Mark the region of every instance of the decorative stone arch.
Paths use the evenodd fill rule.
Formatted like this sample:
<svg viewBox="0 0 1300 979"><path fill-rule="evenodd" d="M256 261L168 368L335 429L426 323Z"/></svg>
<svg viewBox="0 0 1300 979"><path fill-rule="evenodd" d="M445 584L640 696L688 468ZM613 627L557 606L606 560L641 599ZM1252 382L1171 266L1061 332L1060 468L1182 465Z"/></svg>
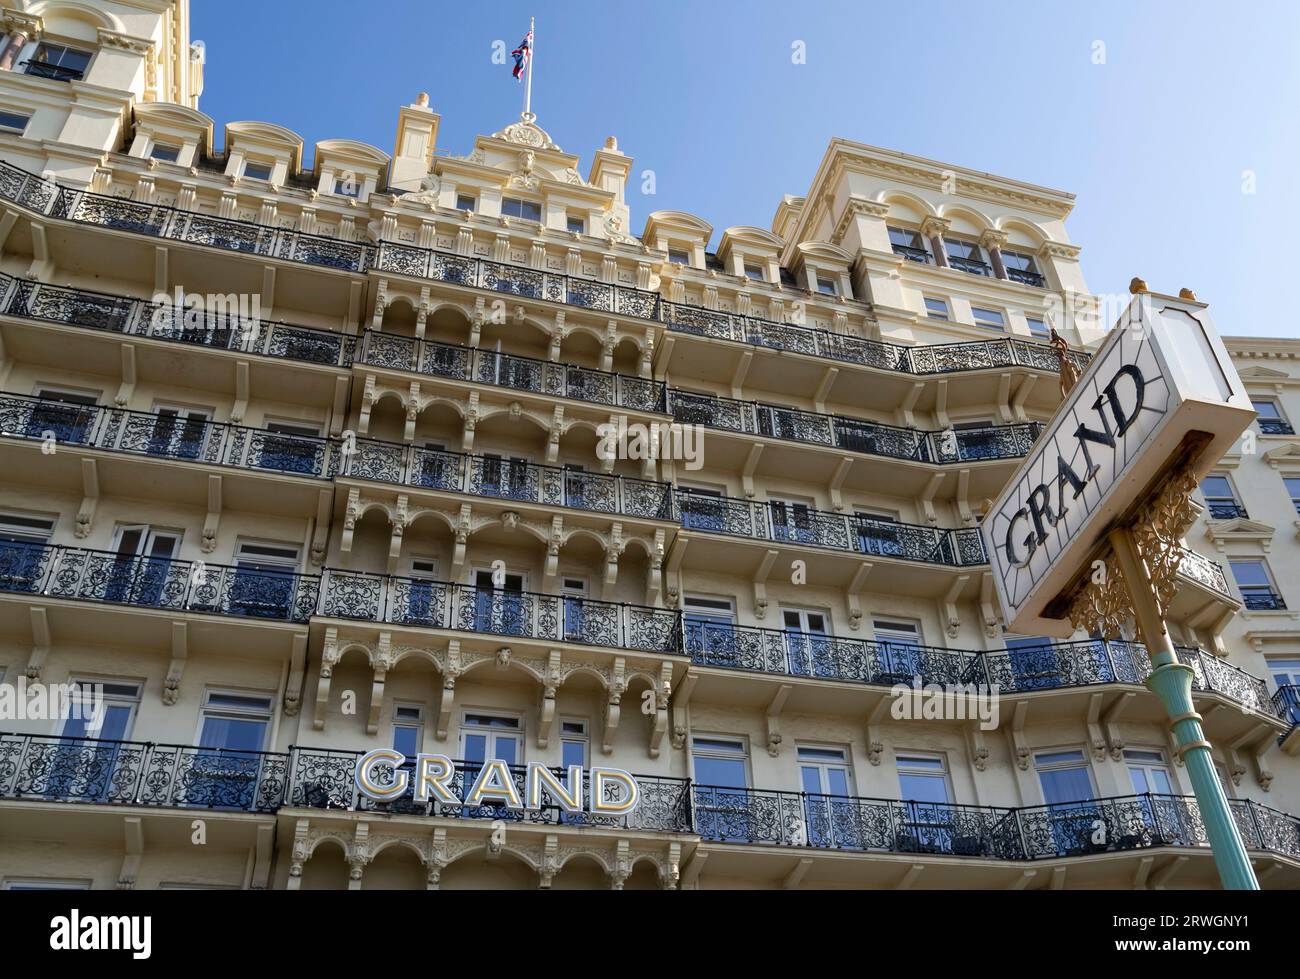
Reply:
<svg viewBox="0 0 1300 979"><path fill-rule="evenodd" d="M981 211L967 204L961 203L945 203L939 211L939 216L950 222L958 218L963 219L973 225L977 234L982 234L987 231L995 230L994 221Z"/></svg>
<svg viewBox="0 0 1300 979"><path fill-rule="evenodd" d="M1030 245L1035 251L1052 240L1039 225L1024 219L1012 216L999 219L996 229L1008 235L1013 232L1019 232L1029 239Z"/></svg>
<svg viewBox="0 0 1300 979"><path fill-rule="evenodd" d="M16 5L5 4L5 7L16 12L43 19L43 29L48 29L50 23L63 18L85 22L97 29L102 29L120 33L126 33L126 27L123 21L110 11L79 0L38 0L22 10Z"/></svg>
<svg viewBox="0 0 1300 979"><path fill-rule="evenodd" d="M876 201L891 206L895 204L903 204L910 210L917 212L922 220L927 217L939 217L938 212L934 205L922 197L905 190L895 189L886 189L877 194Z"/></svg>

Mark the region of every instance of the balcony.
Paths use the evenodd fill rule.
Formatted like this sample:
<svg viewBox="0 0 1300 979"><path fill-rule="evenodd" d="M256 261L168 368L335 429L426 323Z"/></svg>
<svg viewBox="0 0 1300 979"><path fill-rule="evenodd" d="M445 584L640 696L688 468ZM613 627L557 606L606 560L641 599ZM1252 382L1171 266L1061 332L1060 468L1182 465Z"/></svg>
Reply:
<svg viewBox="0 0 1300 979"><path fill-rule="evenodd" d="M978 661L978 653L898 642L883 642L686 619L684 626L685 651L697 665L773 674L890 686L900 683L909 684L918 676L925 683L955 684L976 681L968 679Z"/></svg>
<svg viewBox="0 0 1300 979"><path fill-rule="evenodd" d="M672 331L733 341L820 357L888 371L925 375L1013 367L1022 367L1055 373L1060 369L1056 354L1047 344L1010 338L947 344L906 346L801 326L777 323L759 318L672 303L662 303L662 318ZM1071 359L1082 370L1087 368L1088 356L1080 352L1071 352Z"/></svg>
<svg viewBox="0 0 1300 979"><path fill-rule="evenodd" d="M122 741L11 734L0 734L0 797L109 805L129 805L274 813L283 803L290 758L289 754Z"/></svg>
<svg viewBox="0 0 1300 979"><path fill-rule="evenodd" d="M1278 737L1278 742L1288 754L1295 754L1300 751L1300 738L1295 737L1300 725L1300 685L1285 684L1278 687L1271 699L1272 708L1288 724L1288 728Z"/></svg>
<svg viewBox="0 0 1300 979"><path fill-rule="evenodd" d="M373 270L390 272L579 307L597 312L620 314L645 319L658 319L659 296L652 292L514 265L473 258L383 240L375 250Z"/></svg>
<svg viewBox="0 0 1300 979"><path fill-rule="evenodd" d="M687 779L636 774L641 804L626 817L567 813L544 787L537 811L414 800L412 794L384 803L358 794L353 773L363 752L293 747L286 753L0 733L0 798L43 802L270 813L285 807L403 817L517 821L537 825L695 835L707 843L846 851L865 851L1023 862L1170 847L1209 848L1208 836L1194 797L1148 794L1016 808L817 794L695 784ZM1300 860L1300 818L1249 800L1228 800L1246 848ZM458 761L448 787L459 799L477 775L481 763ZM515 790L524 796L526 767L510 766ZM383 782L385 771L377 767L375 777Z"/></svg>
<svg viewBox="0 0 1300 979"><path fill-rule="evenodd" d="M306 623L315 609L320 577L289 571L274 571L259 567L241 567L205 562L121 554L113 552L16 541L0 541L0 592L139 607L152 609Z"/></svg>
<svg viewBox="0 0 1300 979"><path fill-rule="evenodd" d="M791 441L837 447L870 455L927 463L955 463L1024 457L1044 426L1040 422L945 431L924 431L681 390L670 387L667 393L667 409L676 421L745 434L754 434Z"/></svg>
<svg viewBox="0 0 1300 979"><path fill-rule="evenodd" d="M330 475L551 506L563 506L589 511L677 522L675 496L672 484L590 472L571 470L510 460L427 449L409 444L357 438L354 448L333 454Z"/></svg>
<svg viewBox="0 0 1300 979"><path fill-rule="evenodd" d="M1267 435L1294 435L1295 433L1291 424L1280 419L1260 417L1256 419L1260 432Z"/></svg>
<svg viewBox="0 0 1300 979"><path fill-rule="evenodd" d="M386 241L377 246L328 238L67 188L0 160L0 197L51 217L219 249L352 272L389 271L465 286L667 323L670 329L789 350L866 366L924 374L1014 366L1056 372L1056 356L1047 345L1019 339L908 347L661 301L657 294L627 287ZM285 336L286 346L323 344L309 356L284 355L321 363L336 342L328 332L274 324ZM925 250L894 246L895 252L926 264L930 260ZM1076 351L1070 355L1080 367L1086 367L1087 356ZM276 344L264 328L255 334ZM347 352L340 351L340 362L346 363ZM1018 274L1040 280L1035 273Z"/></svg>
<svg viewBox="0 0 1300 979"><path fill-rule="evenodd" d="M464 381L468 381L640 411L663 413L665 403L665 384L660 381L553 362L372 331L366 331L356 359L359 364Z"/></svg>
<svg viewBox="0 0 1300 979"><path fill-rule="evenodd" d="M41 441L53 438L57 445L69 445L158 458L324 479L331 445L328 439L282 434L195 418L53 401L24 395L0 394L0 436Z"/></svg>
<svg viewBox="0 0 1300 979"><path fill-rule="evenodd" d="M963 567L988 563L979 532L975 527L952 530L798 507L777 502L760 503L683 492L679 495L682 526L686 529L766 541L788 542L861 554L956 567Z"/></svg>
<svg viewBox="0 0 1300 979"><path fill-rule="evenodd" d="M310 328L232 315L218 310L196 317L174 307L121 296L55 286L0 275L0 295L7 296L0 308L5 315L84 328L108 333L147 338L334 367L348 367L352 364L356 337Z"/></svg>
<svg viewBox="0 0 1300 979"><path fill-rule="evenodd" d="M321 616L512 637L601 646L646 652L681 654L680 614L675 610L607 602L578 597L518 591L334 569L326 569L319 612Z"/></svg>
<svg viewBox="0 0 1300 979"><path fill-rule="evenodd" d="M1230 600L1232 596L1224 571L1221 565L1192 550L1180 547L1181 559L1179 574L1186 577L1202 587Z"/></svg>
<svg viewBox="0 0 1300 979"><path fill-rule="evenodd" d="M685 651L697 665L762 673L888 686L920 679L921 683L997 685L1001 696L1114 683L1142 686L1152 673L1145 647L1136 642L1088 640L1075 642L1051 642L997 650L966 650L898 642L884 642L741 626L687 619L684 625ZM1276 697L1270 698L1264 680L1197 648L1179 647L1176 651L1179 660L1193 669L1193 690L1214 693L1270 717L1286 717Z"/></svg>

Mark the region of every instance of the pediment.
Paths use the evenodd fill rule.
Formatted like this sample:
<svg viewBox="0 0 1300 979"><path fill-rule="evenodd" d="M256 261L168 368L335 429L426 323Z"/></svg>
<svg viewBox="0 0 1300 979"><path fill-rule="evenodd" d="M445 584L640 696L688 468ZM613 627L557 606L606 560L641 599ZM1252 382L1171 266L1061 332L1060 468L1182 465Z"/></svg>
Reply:
<svg viewBox="0 0 1300 979"><path fill-rule="evenodd" d="M1208 520L1206 527L1206 533L1220 551L1224 550L1224 545L1229 542L1243 542L1252 541L1260 544L1265 553L1269 551L1275 528L1271 525L1247 518L1238 517L1225 520Z"/></svg>
<svg viewBox="0 0 1300 979"><path fill-rule="evenodd" d="M1255 365L1238 370L1239 376L1244 380L1271 380L1286 381L1291 379L1290 375L1284 372Z"/></svg>
<svg viewBox="0 0 1300 979"><path fill-rule="evenodd" d="M1292 462L1300 465L1300 442L1294 441L1288 441L1274 447L1263 454L1263 458L1272 468L1277 469L1280 465Z"/></svg>

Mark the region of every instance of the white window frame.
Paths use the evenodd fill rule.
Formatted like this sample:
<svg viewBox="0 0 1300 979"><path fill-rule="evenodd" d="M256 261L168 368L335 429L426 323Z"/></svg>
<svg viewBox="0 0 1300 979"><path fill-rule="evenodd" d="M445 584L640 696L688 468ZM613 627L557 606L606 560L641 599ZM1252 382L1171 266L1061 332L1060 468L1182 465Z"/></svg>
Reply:
<svg viewBox="0 0 1300 979"><path fill-rule="evenodd" d="M988 329L996 329L1004 331L1007 329L1007 315L1005 311L989 306L977 306L972 303L971 308L972 321L978 326ZM999 322L992 322L986 319L980 319L979 312L996 314Z"/></svg>
<svg viewBox="0 0 1300 979"><path fill-rule="evenodd" d="M0 114L17 118L21 118L25 120L21 128L0 121L0 131L17 134L21 136L25 134L27 127L31 124L32 115L30 112L26 113L19 111L7 109L2 109Z"/></svg>
<svg viewBox="0 0 1300 979"><path fill-rule="evenodd" d="M934 319L945 322L950 322L952 318L951 306L947 300L941 297L923 295L923 307L927 318ZM930 304L935 303L942 305L943 309L943 313L941 314L931 309Z"/></svg>
<svg viewBox="0 0 1300 979"><path fill-rule="evenodd" d="M525 737L526 719L522 713L494 708L476 708L467 706L461 710L459 730L459 751L461 759L465 757L465 737L468 732L491 734L509 732L517 738L517 758L514 764L518 766L526 764L527 741ZM469 723L469 717L493 717L514 721L516 726L512 728L484 726ZM485 760L491 760L490 756Z"/></svg>
<svg viewBox="0 0 1300 979"><path fill-rule="evenodd" d="M209 716L216 717L227 717L244 720L253 719L265 720L266 724L263 732L262 747L254 750L267 751L272 732L276 696L274 691L223 686L206 687L199 707L196 727L192 743L196 746L200 744L205 723ZM266 698L267 706L265 712L252 707L243 707L212 705L213 696L226 696L244 698Z"/></svg>
<svg viewBox="0 0 1300 979"><path fill-rule="evenodd" d="M425 705L421 703L395 700L392 704L390 720L390 743L396 740L395 736L397 727L409 728L413 727L417 730L416 745L417 753L423 750L425 727ZM417 712L416 720L411 720L399 717L399 710L413 710Z"/></svg>
<svg viewBox="0 0 1300 979"><path fill-rule="evenodd" d="M745 735L725 734L702 732L692 732L689 742L688 770L694 778L696 757L714 758L733 761L742 758L740 754L718 748L705 748L701 751L697 749L697 741L702 740L718 742L729 742L739 746L743 753L743 759L745 775L745 790L736 789L732 791L748 791L753 789L753 775L751 761L749 738Z"/></svg>
<svg viewBox="0 0 1300 979"><path fill-rule="evenodd" d="M895 770L901 801L913 801L902 799L902 781L901 776L905 774L941 780L944 785L947 804L954 804L954 796L951 778L951 768L946 754L939 752L901 748L894 749ZM938 762L941 767L937 770L919 767L909 769L906 763L908 759L913 759Z"/></svg>

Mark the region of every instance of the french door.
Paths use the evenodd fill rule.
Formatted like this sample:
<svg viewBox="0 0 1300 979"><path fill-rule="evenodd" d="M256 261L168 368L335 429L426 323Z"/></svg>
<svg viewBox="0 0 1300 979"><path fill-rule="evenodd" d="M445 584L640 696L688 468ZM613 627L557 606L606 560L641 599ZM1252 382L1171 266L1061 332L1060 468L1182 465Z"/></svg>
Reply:
<svg viewBox="0 0 1300 979"><path fill-rule="evenodd" d="M832 645L828 638L827 620L824 613L811 610L784 608L782 612L782 626L784 631L789 669L792 674L806 676L832 676L836 674Z"/></svg>
<svg viewBox="0 0 1300 979"><path fill-rule="evenodd" d="M111 602L147 605L157 605L161 600L179 550L181 535L176 532L152 529L147 525L126 525L118 528L112 555L105 570L104 599Z"/></svg>
<svg viewBox="0 0 1300 979"><path fill-rule="evenodd" d="M523 578L522 574L508 573L503 575L500 587L493 582L494 571L480 570L475 573L474 599L475 603L474 627L476 631L495 634L521 636L527 634L527 603L523 591Z"/></svg>
<svg viewBox="0 0 1300 979"><path fill-rule="evenodd" d="M160 405L155 408L156 419L153 424L146 450L151 455L185 459L198 459L202 457L209 430L210 413L206 409Z"/></svg>

